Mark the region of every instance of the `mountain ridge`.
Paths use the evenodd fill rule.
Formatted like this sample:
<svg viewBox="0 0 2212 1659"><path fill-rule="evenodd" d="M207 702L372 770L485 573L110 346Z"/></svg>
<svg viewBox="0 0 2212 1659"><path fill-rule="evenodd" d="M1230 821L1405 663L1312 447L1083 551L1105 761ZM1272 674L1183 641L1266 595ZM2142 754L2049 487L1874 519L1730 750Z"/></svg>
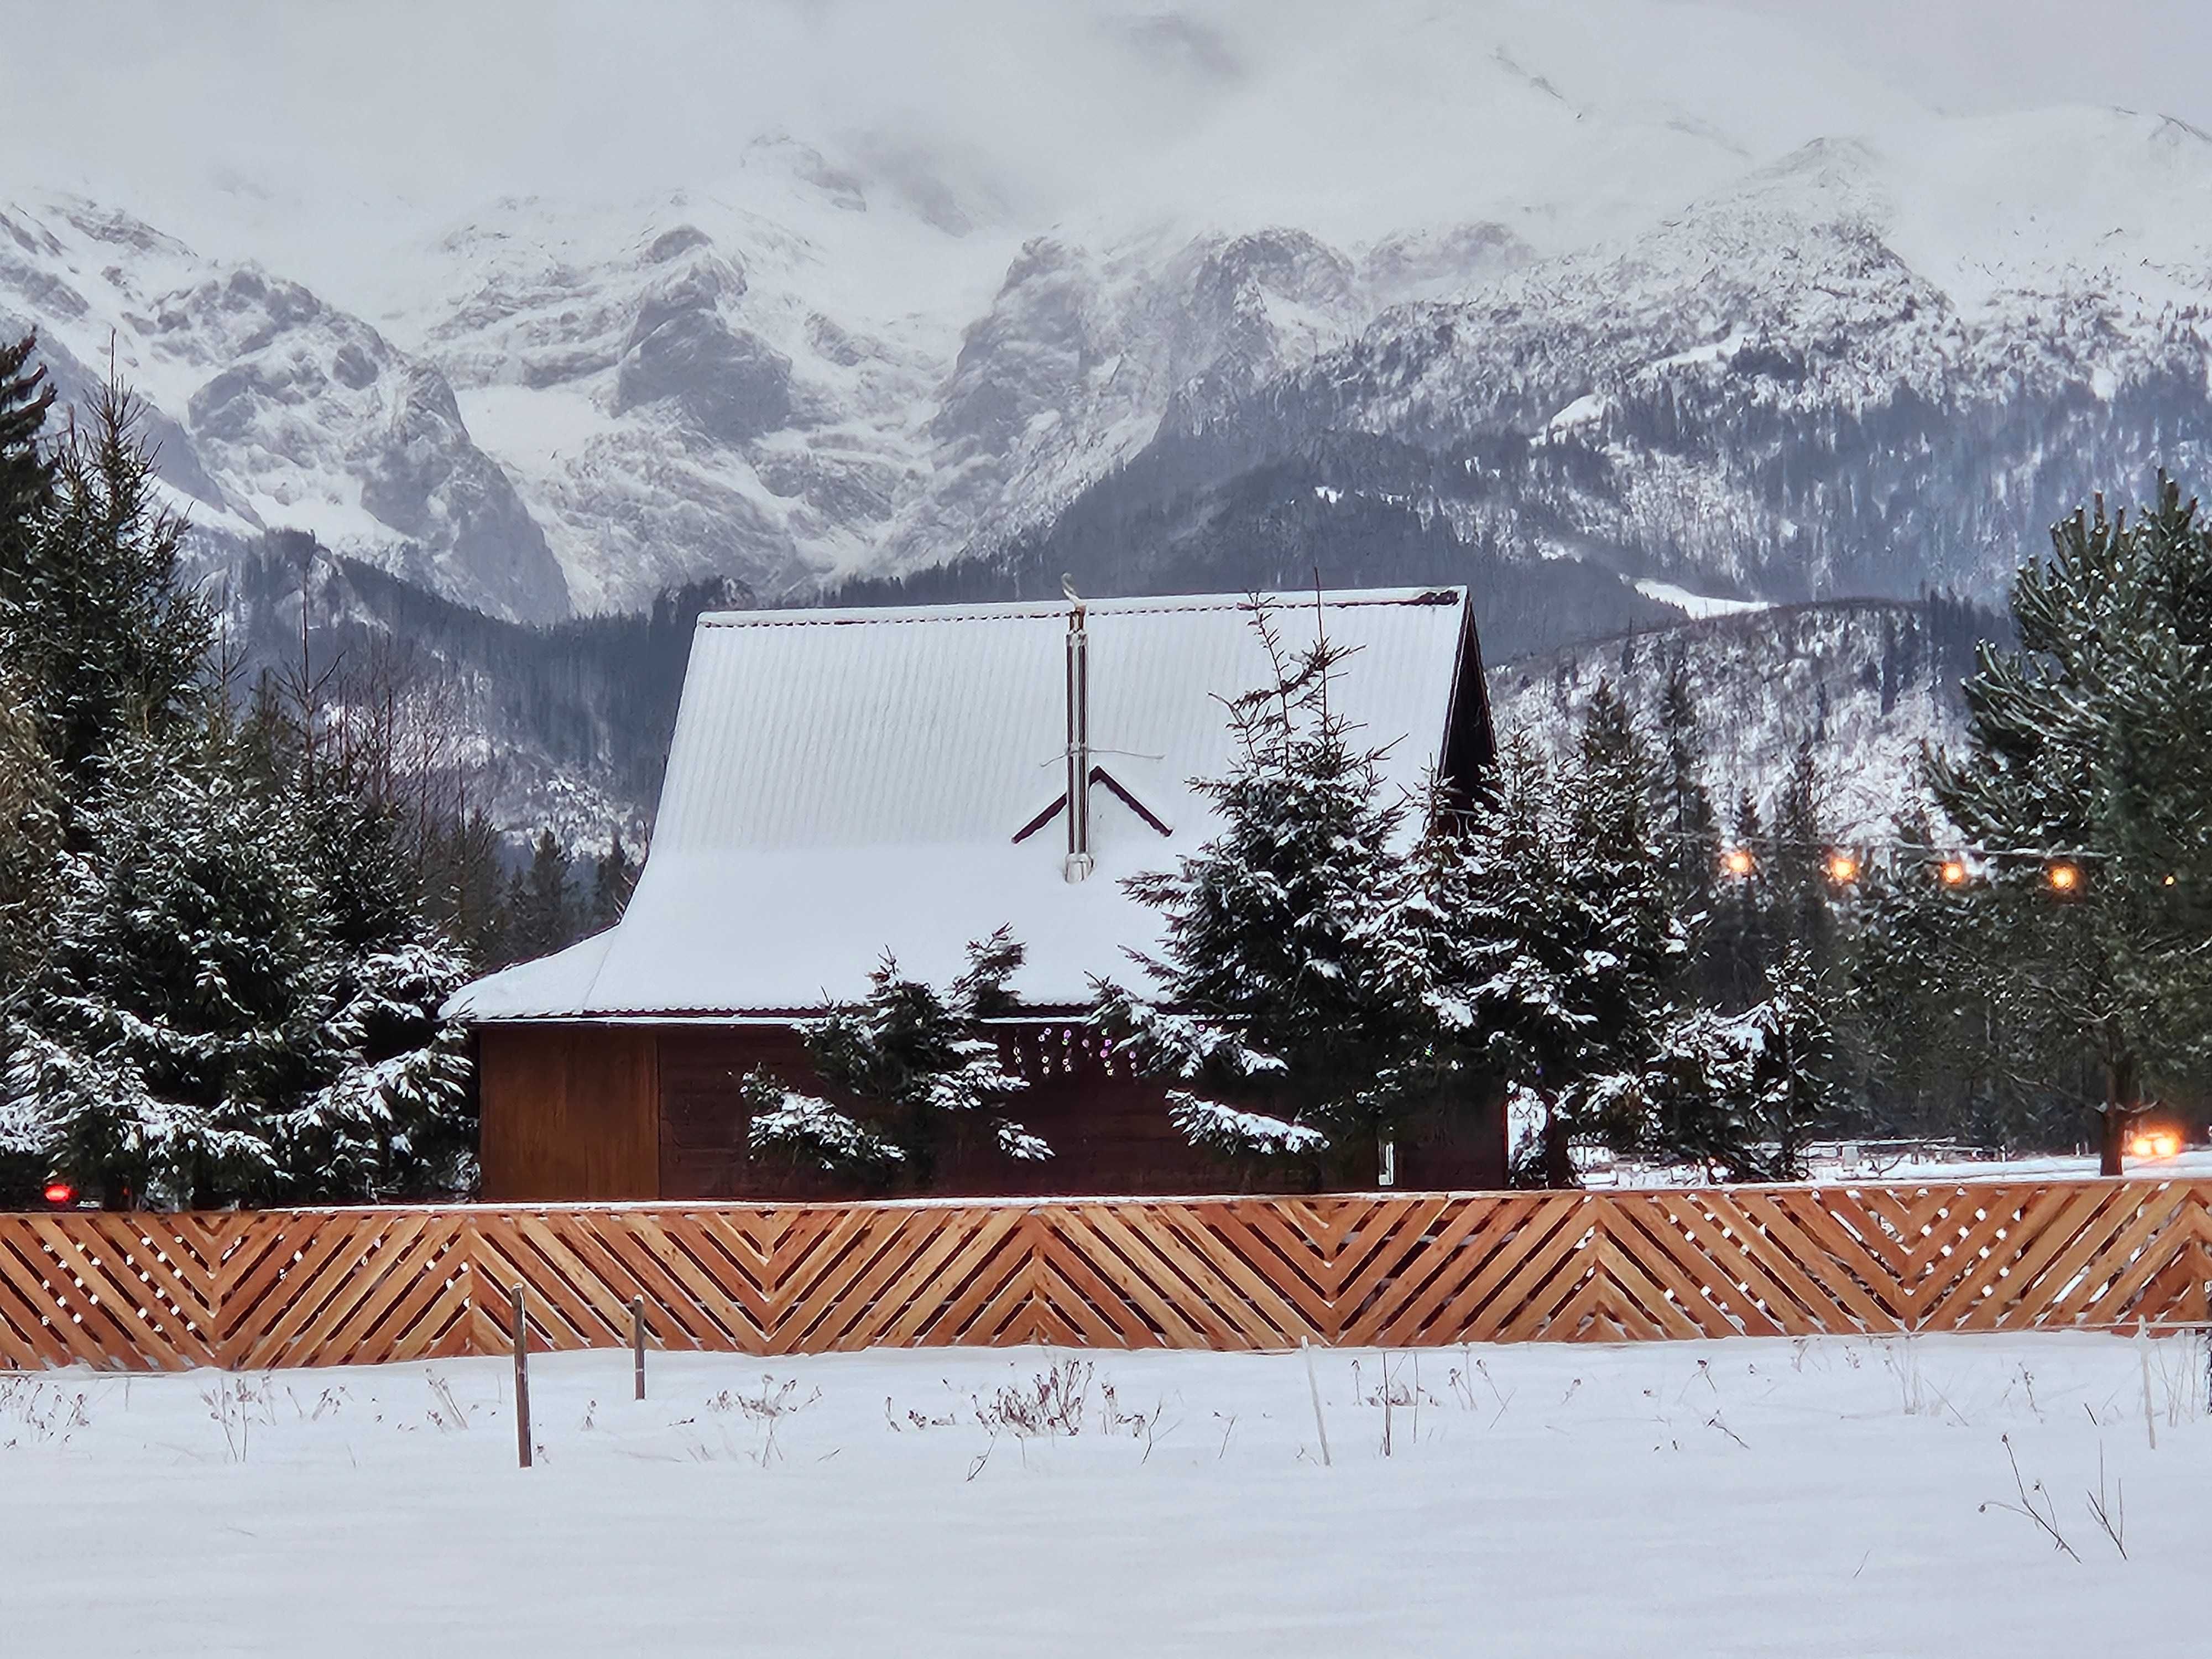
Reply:
<svg viewBox="0 0 2212 1659"><path fill-rule="evenodd" d="M1626 0L1592 0L1549 14L1377 9L1338 63L1301 55L1097 200L1036 224L939 157L865 141L764 135L699 185L634 199L510 195L438 227L399 213L375 258L316 265L348 298L272 273L256 252L206 253L118 209L32 191L0 209L0 324L38 327L77 381L108 355L151 404L173 478L216 536L293 529L495 614L532 621L638 606L686 580L729 577L767 596L903 576L961 559L1019 561L1073 513L1155 518L1266 471L1342 491L1329 459L1386 438L1461 476L1404 495L1549 605L1564 588L1586 594L1585 631L1636 619L1638 580L1729 599L1911 593L1932 582L1992 592L2021 543L2085 492L2208 458L2212 237L2171 204L2212 192L2212 142L2185 121L2084 106L1976 117L1936 117L1764 25ZM1237 562L1188 517L1130 562L1185 582ZM1192 63L1226 87L1251 47L1208 40ZM1741 60L1756 80L1661 72Z"/></svg>

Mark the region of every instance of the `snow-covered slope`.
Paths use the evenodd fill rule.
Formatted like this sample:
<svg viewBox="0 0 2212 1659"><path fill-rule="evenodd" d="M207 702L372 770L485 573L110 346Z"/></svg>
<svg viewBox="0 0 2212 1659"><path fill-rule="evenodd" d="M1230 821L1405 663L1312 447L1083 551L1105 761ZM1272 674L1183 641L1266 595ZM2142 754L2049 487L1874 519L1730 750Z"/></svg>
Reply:
<svg viewBox="0 0 2212 1659"><path fill-rule="evenodd" d="M1025 550L1097 585L1205 585L1251 533L1208 505L1262 472L1284 497L1367 495L1449 533L1392 574L1525 583L1567 635L1641 617L1633 584L1737 599L1914 592L1932 579L1988 589L2047 520L2089 487L2140 488L2154 458L2199 474L2212 458L2212 226L2186 204L2212 199L2212 139L2159 116L2094 108L1943 118L1760 17L1651 0L1440 9L1392 1L1317 40L1291 27L1221 41L1182 15L1113 38L1180 52L1174 132L1072 203L994 189L987 172L849 132L765 136L743 150L669 157L683 188L500 198L455 217L334 192L247 219L131 194L139 217L10 174L0 183L0 325L36 325L70 383L115 364L152 402L169 477L218 535L292 526L499 616L528 620L635 605L677 579L728 574L768 596L969 556L1014 568ZM1356 565L1350 526L1316 514L1275 562ZM1076 509L1129 549L1124 570L1045 547ZM196 227L191 248L162 225L165 205Z"/></svg>
<svg viewBox="0 0 2212 1659"><path fill-rule="evenodd" d="M1501 741L1522 735L1554 759L1571 750L1589 700L1601 681L1618 690L1655 741L1662 694L1675 665L1685 668L1697 705L1708 788L1727 825L1746 794L1768 820L1801 744L1812 744L1821 818L1838 836L1889 835L1896 814L1924 795L1919 781L1923 747L1955 745L1963 739L1965 713L1958 691L1976 631L1995 631L1995 619L1924 604L1843 603L1796 605L1698 620L1495 665L1489 675L1494 721Z"/></svg>

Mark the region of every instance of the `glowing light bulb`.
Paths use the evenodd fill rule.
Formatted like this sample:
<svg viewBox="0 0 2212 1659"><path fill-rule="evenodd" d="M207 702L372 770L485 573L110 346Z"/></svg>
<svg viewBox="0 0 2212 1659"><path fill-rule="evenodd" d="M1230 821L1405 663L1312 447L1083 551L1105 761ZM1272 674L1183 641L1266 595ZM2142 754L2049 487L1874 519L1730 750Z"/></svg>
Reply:
<svg viewBox="0 0 2212 1659"><path fill-rule="evenodd" d="M1748 848L1733 848L1724 853L1722 860L1723 871L1730 876L1740 878L1750 876L1755 867L1755 861Z"/></svg>
<svg viewBox="0 0 2212 1659"><path fill-rule="evenodd" d="M1830 881L1838 886L1848 886L1856 880L1860 872L1859 861L1855 856L1848 853L1839 851L1832 854L1827 860L1826 872Z"/></svg>
<svg viewBox="0 0 2212 1659"><path fill-rule="evenodd" d="M1969 878L1969 869L1962 859L1952 858L1944 861L1939 868L1939 878L1947 886L1956 887L1964 885Z"/></svg>
<svg viewBox="0 0 2212 1659"><path fill-rule="evenodd" d="M2081 878L2078 866L2069 862L2060 862L2050 866L2046 872L2046 882L2052 890L2060 894L2071 894L2079 889Z"/></svg>

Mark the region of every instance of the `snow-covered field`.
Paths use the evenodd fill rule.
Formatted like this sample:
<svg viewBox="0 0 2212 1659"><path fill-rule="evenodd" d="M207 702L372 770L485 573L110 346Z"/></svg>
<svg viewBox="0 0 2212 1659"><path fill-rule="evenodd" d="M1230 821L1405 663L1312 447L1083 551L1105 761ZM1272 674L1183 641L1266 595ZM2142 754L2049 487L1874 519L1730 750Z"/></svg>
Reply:
<svg viewBox="0 0 2212 1659"><path fill-rule="evenodd" d="M532 1367L538 1468L517 1470L508 1366L493 1359L270 1375L133 1377L66 1371L0 1379L0 1650L179 1655L1035 1654L1934 1655L2197 1652L2204 1640L2204 1494L2212 1486L2203 1340L2069 1335L1317 1353L1315 1366L1333 1463L1325 1465L1302 1357L995 1352L878 1352L789 1360L653 1356L650 1401L634 1403L626 1353L541 1356ZM2079 1560L2005 1505L2043 1510Z"/></svg>

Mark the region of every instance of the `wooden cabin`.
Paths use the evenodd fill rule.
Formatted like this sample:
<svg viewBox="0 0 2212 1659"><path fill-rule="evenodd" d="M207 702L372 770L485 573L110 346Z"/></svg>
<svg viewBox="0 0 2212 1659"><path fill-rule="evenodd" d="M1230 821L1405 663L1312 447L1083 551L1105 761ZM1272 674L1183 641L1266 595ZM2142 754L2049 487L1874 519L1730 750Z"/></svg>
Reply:
<svg viewBox="0 0 2212 1659"><path fill-rule="evenodd" d="M1143 985L1127 952L1158 945L1158 915L1125 894L1121 878L1195 851L1217 827L1190 779L1221 775L1232 757L1223 702L1272 678L1246 597L1191 597L919 608L708 613L697 624L652 846L623 921L564 951L477 981L450 1007L473 1027L481 1070L483 1195L497 1200L844 1196L823 1176L750 1158L738 1081L760 1065L807 1087L799 1023L830 1000L858 1000L886 953L905 976L943 985L965 965L965 946L1006 924L1027 950L1001 1039L1030 1083L1018 1115L1055 1150L1038 1164L999 1159L940 1169L934 1191L961 1194L1218 1192L1234 1177L1173 1128L1161 1088L1109 1059L1084 1022L1096 975ZM1352 653L1331 689L1370 744L1389 744L1388 781L1418 795L1431 772L1462 779L1489 761L1492 741L1475 629L1465 590L1441 588L1283 597L1264 601L1294 650L1320 627ZM1395 1184L1432 1188L1503 1184L1503 1116L1483 1111L1458 1142L1394 1148Z"/></svg>

